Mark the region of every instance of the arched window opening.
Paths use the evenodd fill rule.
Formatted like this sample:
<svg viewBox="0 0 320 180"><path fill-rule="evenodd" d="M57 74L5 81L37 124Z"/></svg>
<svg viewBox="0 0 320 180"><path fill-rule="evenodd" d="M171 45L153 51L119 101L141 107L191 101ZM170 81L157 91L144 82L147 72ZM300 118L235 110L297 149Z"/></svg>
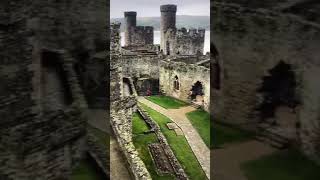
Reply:
<svg viewBox="0 0 320 180"><path fill-rule="evenodd" d="M179 78L176 76L175 75L174 82L174 90L179 90L180 89Z"/></svg>
<svg viewBox="0 0 320 180"><path fill-rule="evenodd" d="M170 45L169 41L166 41L166 54L169 55L170 55Z"/></svg>
<svg viewBox="0 0 320 180"><path fill-rule="evenodd" d="M295 75L290 64L288 64L281 60L275 67L269 70L269 75L263 77L263 81L262 86L257 90L262 96L262 102L257 108L260 114L262 121L265 121L269 119L273 119L272 124L276 125L281 124L280 120L288 119L283 117L279 118L276 116L284 114L285 109L287 115L291 110L291 113L295 114L295 108L299 105L299 101L296 95L295 89L297 84Z"/></svg>

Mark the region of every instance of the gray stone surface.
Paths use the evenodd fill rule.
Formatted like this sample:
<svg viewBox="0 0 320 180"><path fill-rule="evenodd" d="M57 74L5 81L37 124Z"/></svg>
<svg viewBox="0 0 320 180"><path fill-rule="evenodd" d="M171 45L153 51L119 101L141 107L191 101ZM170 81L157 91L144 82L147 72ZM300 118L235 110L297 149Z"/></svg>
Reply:
<svg viewBox="0 0 320 180"><path fill-rule="evenodd" d="M312 21L308 21L302 17L295 16L290 13L274 11L270 9L252 9L234 4L218 3L213 3L211 8L212 16L214 20L212 26L215 37L211 42L216 46L222 66L223 72L223 83L222 88L219 93L222 98L221 106L224 107L218 112L219 120L229 123L239 125L256 131L260 118L256 109L261 102L261 95L256 91L261 85L263 77L268 74L268 70L272 68L281 60L292 66L296 79L297 85L295 91L302 104L295 109L296 123L301 125L297 129L298 135L296 139L296 144L301 144L300 148L312 159L319 161L320 154L319 148L319 107L320 87L317 78L320 72L319 60L320 25Z"/></svg>

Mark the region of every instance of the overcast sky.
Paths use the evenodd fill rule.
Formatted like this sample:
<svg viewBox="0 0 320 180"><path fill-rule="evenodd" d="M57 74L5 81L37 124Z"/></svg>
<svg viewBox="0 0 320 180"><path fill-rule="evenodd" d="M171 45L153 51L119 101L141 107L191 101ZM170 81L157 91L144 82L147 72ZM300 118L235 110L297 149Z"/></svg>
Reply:
<svg viewBox="0 0 320 180"><path fill-rule="evenodd" d="M176 4L177 6L177 15L199 15L210 16L210 0L111 0L110 9L110 17L113 18L117 18L125 16L123 15L124 11L137 11L137 16L142 17L151 17L160 16L160 5L167 4Z"/></svg>

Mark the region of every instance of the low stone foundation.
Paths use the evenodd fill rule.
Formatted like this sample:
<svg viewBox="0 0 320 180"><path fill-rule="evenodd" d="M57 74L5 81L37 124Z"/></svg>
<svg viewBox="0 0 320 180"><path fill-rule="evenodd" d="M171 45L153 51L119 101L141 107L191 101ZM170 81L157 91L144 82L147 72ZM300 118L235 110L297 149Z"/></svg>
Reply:
<svg viewBox="0 0 320 180"><path fill-rule="evenodd" d="M188 178L184 170L178 161L170 147L165 137L162 133L159 126L154 122L147 112L141 109L138 104L138 106L137 111L139 112L145 121L151 128L155 133L158 139L161 146L162 146L163 150L169 161L173 169L175 175L177 179L181 180L185 180L188 179Z"/></svg>

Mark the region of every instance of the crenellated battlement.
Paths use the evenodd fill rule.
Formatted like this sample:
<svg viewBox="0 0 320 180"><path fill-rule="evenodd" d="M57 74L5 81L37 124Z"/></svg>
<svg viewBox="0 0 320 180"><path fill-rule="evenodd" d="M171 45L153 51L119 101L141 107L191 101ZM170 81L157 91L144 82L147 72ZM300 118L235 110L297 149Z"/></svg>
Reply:
<svg viewBox="0 0 320 180"><path fill-rule="evenodd" d="M153 33L154 28L151 26L137 26L133 29L135 29L135 31L139 31L147 33L151 33L152 32Z"/></svg>
<svg viewBox="0 0 320 180"><path fill-rule="evenodd" d="M125 20L126 21L125 26L125 46L143 46L153 44L153 30L154 30L152 26L136 26L136 17L137 13L133 11L126 11L128 12L124 12Z"/></svg>
<svg viewBox="0 0 320 180"><path fill-rule="evenodd" d="M192 28L192 29L181 28L176 30L178 31L176 32L178 37L185 37L187 36L195 38L204 38L205 34L205 29L199 28L200 29L196 29Z"/></svg>
<svg viewBox="0 0 320 180"><path fill-rule="evenodd" d="M200 28L198 29L188 29L184 28L178 29L176 27L176 16L177 6L170 4L160 6L161 16L161 27L160 25L161 37L160 48L165 55L194 55L203 54L204 49L205 29Z"/></svg>

